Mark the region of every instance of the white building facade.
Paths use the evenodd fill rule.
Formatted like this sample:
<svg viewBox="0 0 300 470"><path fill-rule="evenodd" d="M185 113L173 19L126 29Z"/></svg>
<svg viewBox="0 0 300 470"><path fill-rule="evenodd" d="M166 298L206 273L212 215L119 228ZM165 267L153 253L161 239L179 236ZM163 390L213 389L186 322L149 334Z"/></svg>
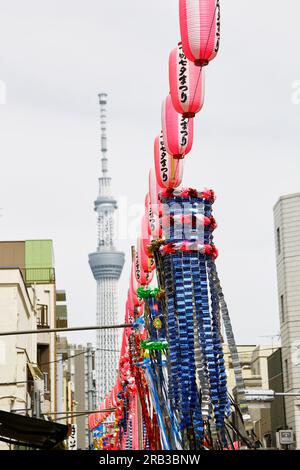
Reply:
<svg viewBox="0 0 300 470"><path fill-rule="evenodd" d="M286 416L287 427L293 429L295 437L295 448L300 449L300 395L295 395L300 393L300 193L280 197L274 208L274 216L276 251L276 257L278 288L278 298L280 321L282 352L282 358L284 391L288 393L294 393L295 396L289 396L285 397Z"/></svg>
<svg viewBox="0 0 300 470"><path fill-rule="evenodd" d="M58 319L56 301L58 292L56 288L53 246L52 240L25 240L21 241L0 241L0 268L3 275L0 284L3 294L9 283L10 276L18 276L19 280L15 279L14 286L18 280L19 286L19 292L24 292L24 296L29 300L34 312L34 323L25 327L23 322L26 317L21 308L18 313L20 317L16 325L11 324L11 330L28 330L35 329L47 331L47 329L56 327ZM36 350L34 363L37 363L43 378L44 384L41 394L41 414L53 413L57 412L56 367L56 334L45 332L36 335L28 335L28 341L34 343ZM7 330L6 323L10 324L14 317L10 315L10 309L14 307L14 301L10 297L10 304L1 306L0 313L3 330ZM25 338L22 334L17 341L24 342ZM3 341L7 339L9 345L10 337L3 337ZM1 342L0 344L0 355L1 353Z"/></svg>
<svg viewBox="0 0 300 470"><path fill-rule="evenodd" d="M57 410L57 402L56 397L57 393L56 386L56 371L57 365L55 361L56 359L56 335L52 333L40 333L34 338L36 342L38 350L38 358L37 362L43 364L42 368L45 382L42 409L42 413L55 413ZM54 283L36 283L28 287L28 292L37 312L37 321L34 327L39 329L56 328L56 289ZM40 306L47 310L47 318L41 321L40 314ZM44 355L40 355L40 351L44 351Z"/></svg>
<svg viewBox="0 0 300 470"><path fill-rule="evenodd" d="M0 337L0 409L9 412L13 412L24 415L31 414L33 395L33 383L29 365L37 363L37 342L34 335L18 335L14 336L4 336ZM36 313L30 299L21 273L19 269L0 269L0 330L3 332L7 331L28 330L36 329ZM8 445L0 442L0 450L8 449Z"/></svg>

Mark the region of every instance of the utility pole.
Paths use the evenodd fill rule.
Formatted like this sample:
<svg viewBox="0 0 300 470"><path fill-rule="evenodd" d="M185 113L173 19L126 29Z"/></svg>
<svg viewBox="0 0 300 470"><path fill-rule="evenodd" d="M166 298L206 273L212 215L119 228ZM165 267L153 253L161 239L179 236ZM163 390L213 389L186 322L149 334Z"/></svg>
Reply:
<svg viewBox="0 0 300 470"><path fill-rule="evenodd" d="M63 391L63 354L61 353L57 353L57 362L56 375L57 403L57 412L62 414L63 410L63 398L64 400Z"/></svg>
<svg viewBox="0 0 300 470"><path fill-rule="evenodd" d="M93 360L92 349L92 345L91 343L87 343L87 378L88 388L87 392L88 398L88 409L90 410L94 409L93 404L94 391L93 382ZM88 439L89 449L91 448L92 440L91 432L90 431L88 427Z"/></svg>

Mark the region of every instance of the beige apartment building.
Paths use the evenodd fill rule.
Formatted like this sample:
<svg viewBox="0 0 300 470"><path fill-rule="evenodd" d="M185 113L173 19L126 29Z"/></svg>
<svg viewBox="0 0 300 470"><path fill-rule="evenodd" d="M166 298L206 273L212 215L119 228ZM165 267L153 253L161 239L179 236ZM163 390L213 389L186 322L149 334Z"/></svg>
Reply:
<svg viewBox="0 0 300 470"><path fill-rule="evenodd" d="M59 319L56 310L56 290L53 247L52 240L27 240L25 241L0 241L0 270L2 274L0 285L0 289L3 294L0 310L0 321L5 323L2 329L7 330L6 322L12 321L8 313L15 303L12 303L12 297L3 295L9 284L20 286L13 291L22 296L23 300L19 299L19 306L23 305L24 309L16 308L16 324L9 324L11 330L55 328ZM41 413L55 413L57 408L56 399L56 334L44 333L36 335L29 335L27 340L32 346L28 362L36 363L41 371L44 384L42 394ZM3 336L2 343L2 348L6 349L6 345L13 340ZM14 356L8 354L6 357L10 365L14 364ZM16 336L16 343L25 341L26 336ZM0 370L0 381L6 381L6 376L3 369L3 375ZM15 282L11 284L11 275L15 275ZM1 401L0 402L0 409L3 409ZM32 314L29 316L29 309Z"/></svg>
<svg viewBox="0 0 300 470"><path fill-rule="evenodd" d="M43 390L44 386L43 375L37 364L37 341L33 335L18 335L14 336L0 336L0 410L25 415L36 416L40 414L43 401ZM36 328L37 312L31 300L20 269L0 269L0 331L6 331L31 330ZM8 444L0 442L0 450L8 450Z"/></svg>
<svg viewBox="0 0 300 470"><path fill-rule="evenodd" d="M284 393L295 394L295 396L285 396L286 422L288 428L293 430L295 440L294 447L300 450L300 193L296 193L280 197L274 207L274 221L276 252L277 280L278 288L278 299L281 336Z"/></svg>
<svg viewBox="0 0 300 470"><path fill-rule="evenodd" d="M32 394L30 393L32 386L31 370L26 366L30 363L36 363L37 359L37 345L36 340L33 335L23 335L19 336L10 336L0 337L0 408L6 411L21 410L25 415L27 410L31 408ZM23 280L22 274L19 269L0 269L0 331L32 330L36 328L36 313Z"/></svg>
<svg viewBox="0 0 300 470"><path fill-rule="evenodd" d="M237 347L244 381L245 389L262 389L266 390L270 388L269 380L268 359L278 348L277 346L267 345L238 345ZM249 403L248 406L253 429L257 437L264 447L270 447L272 434L271 413L271 408L270 403ZM225 363L227 378L228 392L234 397L236 396L234 371L229 351L228 344L223 345L224 351Z"/></svg>

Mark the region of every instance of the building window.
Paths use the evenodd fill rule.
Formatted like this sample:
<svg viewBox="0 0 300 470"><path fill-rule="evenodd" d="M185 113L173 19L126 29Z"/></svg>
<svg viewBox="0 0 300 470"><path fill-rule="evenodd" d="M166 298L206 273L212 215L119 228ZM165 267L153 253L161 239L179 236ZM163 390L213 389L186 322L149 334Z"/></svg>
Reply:
<svg viewBox="0 0 300 470"><path fill-rule="evenodd" d="M290 384L289 375L289 370L288 359L285 359L285 365L286 381L286 385L288 388Z"/></svg>
<svg viewBox="0 0 300 470"><path fill-rule="evenodd" d="M277 231L277 254L280 255L281 251L281 236L280 229L278 226Z"/></svg>
<svg viewBox="0 0 300 470"><path fill-rule="evenodd" d="M284 296L283 293L280 297L280 310L282 324L285 320L285 315L284 300Z"/></svg>

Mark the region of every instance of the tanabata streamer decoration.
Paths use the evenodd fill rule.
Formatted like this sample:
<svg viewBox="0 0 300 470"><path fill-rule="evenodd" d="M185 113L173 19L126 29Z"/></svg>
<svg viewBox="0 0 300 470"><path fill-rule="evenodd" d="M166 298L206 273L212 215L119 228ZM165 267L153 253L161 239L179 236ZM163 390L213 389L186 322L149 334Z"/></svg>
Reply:
<svg viewBox="0 0 300 470"><path fill-rule="evenodd" d="M118 374L115 385L95 413L89 416L89 427L94 433L94 449L192 450L199 449L239 449L241 444L250 448L254 445L246 430L250 428L249 414L244 397L244 384L229 314L216 267L217 250L212 236L217 225L212 212L215 195L211 189L200 191L190 188L179 188L183 175L183 158L192 149L194 116L203 105L204 79L202 67L215 57L219 46L219 2L215 0L180 0L179 4L182 44L172 51L169 60L170 94L163 103L162 116L162 133L155 139L154 152L155 169L150 170L144 213L136 246L132 248L132 263L125 312L125 327L123 331ZM221 329L223 322L236 381L237 403L228 395ZM239 411L235 418L240 420L237 441L233 441L231 431L235 425L230 421L231 405Z"/></svg>
<svg viewBox="0 0 300 470"><path fill-rule="evenodd" d="M156 251L157 262L163 274L160 283L165 292L168 315L167 329L168 333L170 368L168 386L169 396L174 410L178 410L180 426L183 437L184 447L193 445L194 440L201 442L204 436L204 417L213 422L221 440L225 443L224 424L227 400L226 376L219 327L218 305L210 295L207 277L207 264L218 255L212 240L213 223L204 226L203 222L206 218L212 221L212 206L213 200L183 193L181 197L164 197L163 202L169 206L170 220L170 229L164 242ZM197 388L197 379L202 386L201 391Z"/></svg>

